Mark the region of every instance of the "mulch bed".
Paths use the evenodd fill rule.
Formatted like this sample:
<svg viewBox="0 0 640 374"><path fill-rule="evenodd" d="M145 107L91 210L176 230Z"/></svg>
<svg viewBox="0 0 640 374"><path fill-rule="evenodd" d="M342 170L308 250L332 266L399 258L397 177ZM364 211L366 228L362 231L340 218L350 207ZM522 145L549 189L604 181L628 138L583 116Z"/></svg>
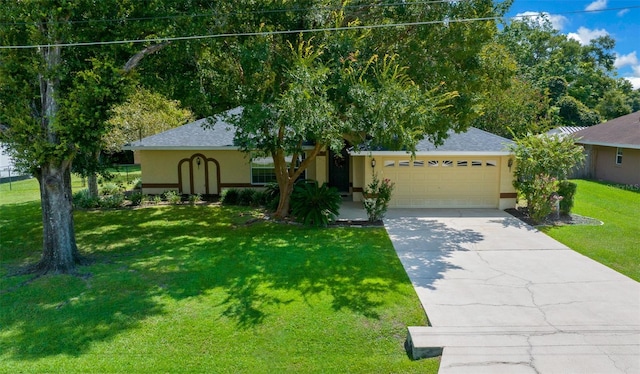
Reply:
<svg viewBox="0 0 640 374"><path fill-rule="evenodd" d="M576 225L590 225L594 226L603 225L602 221L593 218L571 213L567 215L563 214L562 213L558 219L550 216L541 222L534 221L529 214L527 208L521 208L511 209L504 210L508 213L526 223L532 226L553 226Z"/></svg>

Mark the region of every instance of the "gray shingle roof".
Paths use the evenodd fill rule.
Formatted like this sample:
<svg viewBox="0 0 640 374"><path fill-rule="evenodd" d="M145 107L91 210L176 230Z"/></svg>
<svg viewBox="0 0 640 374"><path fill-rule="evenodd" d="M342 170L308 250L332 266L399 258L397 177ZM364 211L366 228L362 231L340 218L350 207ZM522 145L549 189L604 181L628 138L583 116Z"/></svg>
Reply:
<svg viewBox="0 0 640 374"><path fill-rule="evenodd" d="M433 143L426 139L419 142L416 151L419 152L483 152L504 152L508 151L508 147L513 141L479 129L472 127L465 132L461 133L456 133L450 130L448 133L448 137L441 146L436 147Z"/></svg>
<svg viewBox="0 0 640 374"><path fill-rule="evenodd" d="M226 114L236 115L242 113L242 108L238 107L222 114L213 117L214 124L212 128L203 128L209 119L204 118L188 124L154 135L142 139L142 140L134 142L124 147L126 149L136 150L185 149L235 149L233 142L235 131L235 127L224 120Z"/></svg>
<svg viewBox="0 0 640 374"><path fill-rule="evenodd" d="M226 114L236 115L242 113L242 108L238 107L218 116L212 117L215 122L212 128L202 128L208 119L203 119L148 137L125 146L125 149L138 150L185 149L235 149L233 142L235 131L235 127L223 120ZM514 142L507 139L476 128L469 128L467 132L457 134L452 131L449 132L449 136L442 145L436 148L434 144L424 138L417 146L417 153L445 152L450 153L501 153L508 152L508 145Z"/></svg>

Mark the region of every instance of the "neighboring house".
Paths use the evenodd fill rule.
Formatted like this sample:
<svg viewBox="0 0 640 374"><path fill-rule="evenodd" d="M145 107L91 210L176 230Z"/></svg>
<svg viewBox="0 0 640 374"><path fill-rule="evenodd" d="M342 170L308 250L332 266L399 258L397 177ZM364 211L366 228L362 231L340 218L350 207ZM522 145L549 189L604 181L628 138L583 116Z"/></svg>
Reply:
<svg viewBox="0 0 640 374"><path fill-rule="evenodd" d="M452 133L442 146L437 148L427 140L419 142L414 159L405 151L360 151L345 148L340 155L329 151L321 152L306 172L305 178L314 179L321 183L326 182L355 201L361 201L363 188L372 180L373 171L377 173L379 178L389 178L396 185L391 203L391 207L468 208L494 208L505 209L515 206L516 192L512 184L513 177L512 170L514 157L506 147L512 141L471 127L467 132L459 134ZM226 188L263 187L267 182L276 181L271 158L251 160L233 144L234 128L218 116L212 129L202 129L205 118L132 143L124 147L135 152L137 162L141 164L143 193L156 194L169 190L175 190L185 194L207 194L216 195ZM236 108L231 113L240 113L240 109Z"/></svg>
<svg viewBox="0 0 640 374"><path fill-rule="evenodd" d="M613 119L607 122L573 133L576 138L576 143L584 145L587 154L586 177L599 180L603 180L623 184L640 185L640 110L627 115Z"/></svg>
<svg viewBox="0 0 640 374"><path fill-rule="evenodd" d="M588 127L568 126L561 126L550 130L545 133L548 135L555 135L564 136L569 135L587 128Z"/></svg>
<svg viewBox="0 0 640 374"><path fill-rule="evenodd" d="M548 135L558 136L560 137L571 136L575 133L584 129L586 129L589 127L569 126L561 126L550 130L545 133ZM577 165L571 170L567 173L566 177L570 179L581 178L587 177L588 173L587 165L589 161L588 155L585 155L586 158L584 163Z"/></svg>

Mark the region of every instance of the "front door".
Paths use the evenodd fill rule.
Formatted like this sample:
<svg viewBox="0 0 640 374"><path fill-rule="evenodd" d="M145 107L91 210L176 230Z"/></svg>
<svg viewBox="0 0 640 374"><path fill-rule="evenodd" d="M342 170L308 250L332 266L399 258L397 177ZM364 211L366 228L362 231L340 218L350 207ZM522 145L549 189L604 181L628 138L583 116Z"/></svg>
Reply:
<svg viewBox="0 0 640 374"><path fill-rule="evenodd" d="M349 179L349 167L350 161L347 146L345 146L340 153L329 152L329 185L338 189L339 192L344 193L349 193L350 182Z"/></svg>

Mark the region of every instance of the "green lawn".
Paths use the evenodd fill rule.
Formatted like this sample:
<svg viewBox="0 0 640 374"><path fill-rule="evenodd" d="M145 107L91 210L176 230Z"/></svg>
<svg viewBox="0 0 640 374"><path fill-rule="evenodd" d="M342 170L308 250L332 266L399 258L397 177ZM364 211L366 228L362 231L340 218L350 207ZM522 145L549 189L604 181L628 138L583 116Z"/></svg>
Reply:
<svg viewBox="0 0 640 374"><path fill-rule="evenodd" d="M547 234L575 250L635 280L640 281L640 234L638 230L640 221L640 190L622 186L616 186L612 184L581 180L576 180L578 187L573 212L582 215L599 219L605 223L601 226L567 226L547 228L543 229Z"/></svg>
<svg viewBox="0 0 640 374"><path fill-rule="evenodd" d="M247 224L254 214L248 209L211 206L163 206L131 210L75 212L77 239L80 249L96 261L80 270L88 276L46 276L31 281L29 276L6 277L11 268L40 257L41 221L37 187L29 200L29 180L12 192L0 189L0 372L186 372L248 373L295 372L435 373L438 369L438 359L410 361L403 349L407 326L427 324L423 310L383 228L342 228L316 229L262 222Z"/></svg>

